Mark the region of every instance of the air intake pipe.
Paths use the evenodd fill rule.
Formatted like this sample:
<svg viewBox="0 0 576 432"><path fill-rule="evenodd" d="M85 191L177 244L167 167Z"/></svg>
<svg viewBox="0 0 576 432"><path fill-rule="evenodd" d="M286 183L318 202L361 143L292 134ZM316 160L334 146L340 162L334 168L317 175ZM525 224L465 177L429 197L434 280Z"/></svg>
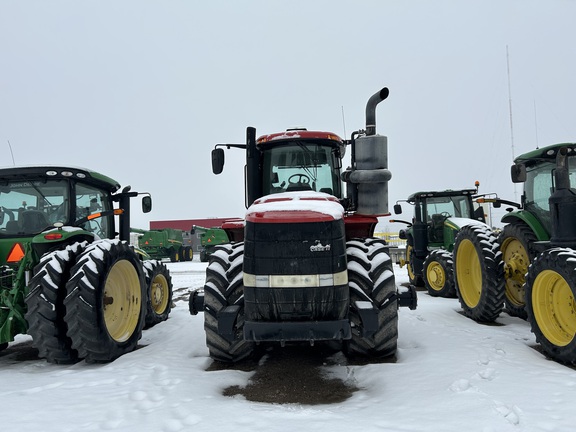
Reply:
<svg viewBox="0 0 576 432"><path fill-rule="evenodd" d="M389 96L389 89L385 87L369 99L366 106L366 130L364 135L353 140L352 149L353 158L352 169L345 173L344 180L349 184L348 192L352 199L357 214L377 216L389 215L387 182L391 179L391 174L387 167L387 137L376 134L375 110L377 105Z"/></svg>

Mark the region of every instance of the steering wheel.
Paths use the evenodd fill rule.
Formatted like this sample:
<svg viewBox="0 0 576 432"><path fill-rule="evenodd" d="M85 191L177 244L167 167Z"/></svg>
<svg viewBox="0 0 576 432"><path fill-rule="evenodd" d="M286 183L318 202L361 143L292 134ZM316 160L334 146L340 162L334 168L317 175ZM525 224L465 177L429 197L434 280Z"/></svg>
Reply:
<svg viewBox="0 0 576 432"><path fill-rule="evenodd" d="M451 216L451 214L445 211L440 213L442 214L441 215L445 217L446 218L452 217Z"/></svg>
<svg viewBox="0 0 576 432"><path fill-rule="evenodd" d="M289 177L288 182L291 184L306 184L304 185L310 184L310 178L306 175L301 173L297 173ZM297 178L297 181L292 181L293 178Z"/></svg>

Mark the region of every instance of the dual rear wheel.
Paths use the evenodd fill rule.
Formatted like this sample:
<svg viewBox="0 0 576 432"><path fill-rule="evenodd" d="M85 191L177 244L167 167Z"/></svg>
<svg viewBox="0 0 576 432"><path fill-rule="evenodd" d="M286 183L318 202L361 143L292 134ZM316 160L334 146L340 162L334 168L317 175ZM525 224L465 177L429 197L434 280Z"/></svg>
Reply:
<svg viewBox="0 0 576 432"><path fill-rule="evenodd" d="M537 341L548 356L556 361L566 364L576 365L576 250L563 248L554 248L544 252L537 257L529 268L526 278L526 305L527 317Z"/></svg>
<svg viewBox="0 0 576 432"><path fill-rule="evenodd" d="M135 349L145 324L153 324L167 318L170 308L172 287L169 275L162 265L152 266L152 272L144 274L142 263L130 245L117 240L100 240L88 245L78 243L61 250L46 254L41 260L29 285L29 292L26 298L28 329L41 356L54 363L72 363L84 358L87 362L107 362Z"/></svg>

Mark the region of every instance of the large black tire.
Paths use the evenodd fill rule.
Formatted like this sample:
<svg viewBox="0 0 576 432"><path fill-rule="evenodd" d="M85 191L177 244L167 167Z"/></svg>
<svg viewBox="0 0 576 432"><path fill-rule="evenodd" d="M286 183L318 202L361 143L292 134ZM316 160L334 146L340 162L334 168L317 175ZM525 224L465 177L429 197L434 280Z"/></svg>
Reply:
<svg viewBox="0 0 576 432"><path fill-rule="evenodd" d="M385 241L378 239L370 238L347 241L348 276L350 291L350 312L349 316L352 329L352 338L344 344L344 351L347 356L355 357L383 358L396 354L398 334L398 306L395 281L392 264ZM362 324L356 301L372 303L371 304L378 309L378 330L373 334L368 336L364 335Z"/></svg>
<svg viewBox="0 0 576 432"><path fill-rule="evenodd" d="M244 322L244 297L243 274L242 270L244 243L233 243L218 246L210 256L209 264L206 270L206 280L204 288L204 310L206 341L210 356L217 361L227 363L235 363L250 357L254 350L254 343L245 341L243 336ZM230 305L236 305L240 306L234 331L234 335L231 340L221 335L218 331L218 315L221 310Z"/></svg>
<svg viewBox="0 0 576 432"><path fill-rule="evenodd" d="M525 310L525 291L524 286L526 273L530 264L537 254L533 251L532 245L537 241L537 237L529 226L523 223L514 222L505 226L498 238L503 263L505 286L505 303L506 311L512 316L516 316L526 320L527 314Z"/></svg>
<svg viewBox="0 0 576 432"><path fill-rule="evenodd" d="M147 289L146 306L145 329L152 327L157 324L168 319L171 310L173 293L173 288L171 276L166 266L159 261L155 260L147 260L143 262L143 268L145 276L145 281Z"/></svg>
<svg viewBox="0 0 576 432"><path fill-rule="evenodd" d="M456 298L456 291L454 283L452 253L442 249L438 249L433 251L429 254L424 262L423 271L423 277L426 288L430 296L449 298Z"/></svg>
<svg viewBox="0 0 576 432"><path fill-rule="evenodd" d="M8 346L9 345L6 341L5 343L0 343L0 351L1 351L5 350Z"/></svg>
<svg viewBox="0 0 576 432"><path fill-rule="evenodd" d="M177 262L178 262L181 260L181 256L180 251L179 249L174 249L174 248L170 250L170 260L172 263Z"/></svg>
<svg viewBox="0 0 576 432"><path fill-rule="evenodd" d="M193 259L193 251L192 247L188 246L187 246L183 248L184 252L184 261L192 261Z"/></svg>
<svg viewBox="0 0 576 432"><path fill-rule="evenodd" d="M75 263L77 258L82 252L86 246L86 242L72 244L62 250L54 251L43 256L34 270L34 275L28 285L28 293L25 300L27 306L26 319L28 323L28 332L32 337L33 346L37 348L41 358L45 358L49 363L63 364L74 363L79 360L77 351L72 348L72 341L67 335L68 327L64 319L65 313L64 300L66 296L66 284L70 277L70 272Z"/></svg>
<svg viewBox="0 0 576 432"><path fill-rule="evenodd" d="M200 261L203 262L208 262L208 258L209 258L207 253L205 249L202 249L200 253Z"/></svg>
<svg viewBox="0 0 576 432"><path fill-rule="evenodd" d="M415 269L414 261L417 259L414 253L414 247L412 241L409 239L406 246L406 263L409 280L410 283L415 286L420 288L425 286L424 281L422 275L416 274Z"/></svg>
<svg viewBox="0 0 576 432"><path fill-rule="evenodd" d="M554 360L569 365L576 365L576 250L563 248L556 248L546 251L536 257L529 269L526 279L526 305L527 317L537 341L541 346L544 353Z"/></svg>
<svg viewBox="0 0 576 432"><path fill-rule="evenodd" d="M498 242L496 236L489 227L485 225L474 224L463 227L456 236L453 255L454 265L454 279L458 297L464 313L468 317L478 322L493 322L503 310L505 293L504 286L503 269Z"/></svg>
<svg viewBox="0 0 576 432"><path fill-rule="evenodd" d="M115 240L100 240L87 247L71 271L72 277L66 285L67 295L64 301L66 311L65 320L68 325L68 334L72 341L72 347L78 351L79 356L89 362L107 362L135 349L141 336L145 320L146 309L143 303L146 298L146 286L140 260L131 246L126 242Z"/></svg>

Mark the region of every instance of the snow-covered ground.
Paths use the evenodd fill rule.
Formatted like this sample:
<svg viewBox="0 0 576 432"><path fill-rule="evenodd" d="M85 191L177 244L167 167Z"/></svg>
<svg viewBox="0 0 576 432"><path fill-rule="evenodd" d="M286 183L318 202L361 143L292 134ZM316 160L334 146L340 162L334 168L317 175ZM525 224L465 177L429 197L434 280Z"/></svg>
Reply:
<svg viewBox="0 0 576 432"><path fill-rule="evenodd" d="M495 431L574 431L576 426L576 371L546 359L538 352L527 322L503 314L494 325L479 325L460 314L458 300L433 298L419 291L419 307L414 311L403 308L399 311L399 347L396 362L349 366L343 357L336 356L336 365L325 366L328 374L358 388L346 401L314 405L251 402L242 396L223 396L224 388L247 385L254 372L231 369L213 369L205 346L202 315L190 316L186 301L178 300L169 320L145 331L139 349L108 364L52 365L38 358L28 336L21 336L0 354L0 402L2 430L23 432L112 431L235 431L328 431ZM194 262L169 264L177 296L203 285L205 263ZM395 266L397 284L408 281L405 271Z"/></svg>

